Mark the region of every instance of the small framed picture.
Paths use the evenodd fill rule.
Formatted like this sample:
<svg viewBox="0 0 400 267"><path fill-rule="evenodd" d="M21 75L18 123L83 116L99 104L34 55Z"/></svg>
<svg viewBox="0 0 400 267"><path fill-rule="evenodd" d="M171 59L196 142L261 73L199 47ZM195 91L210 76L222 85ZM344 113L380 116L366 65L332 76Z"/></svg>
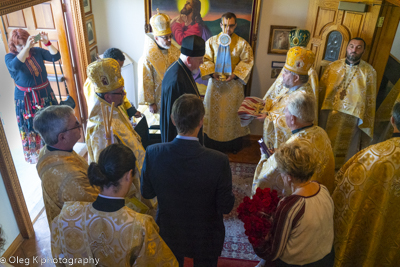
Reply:
<svg viewBox="0 0 400 267"><path fill-rule="evenodd" d="M91 0L83 0L83 3L85 15L86 16L92 13L92 9Z"/></svg>
<svg viewBox="0 0 400 267"><path fill-rule="evenodd" d="M271 69L271 78L277 78L282 70L282 68L275 68Z"/></svg>
<svg viewBox="0 0 400 267"><path fill-rule="evenodd" d="M92 46L94 47L90 48L90 61L91 63L97 60L98 58L98 47L96 46Z"/></svg>
<svg viewBox="0 0 400 267"><path fill-rule="evenodd" d="M269 54L286 54L288 51L290 46L289 39L289 34L292 29L297 28L294 26L285 26L271 25L269 42L268 51Z"/></svg>
<svg viewBox="0 0 400 267"><path fill-rule="evenodd" d="M283 68L285 64L285 61L281 62L283 61L272 61L271 66L273 68Z"/></svg>
<svg viewBox="0 0 400 267"><path fill-rule="evenodd" d="M86 18L86 27L88 38L89 47L90 46L95 45L97 42L96 37L96 33L95 29L94 20L93 14L87 17Z"/></svg>

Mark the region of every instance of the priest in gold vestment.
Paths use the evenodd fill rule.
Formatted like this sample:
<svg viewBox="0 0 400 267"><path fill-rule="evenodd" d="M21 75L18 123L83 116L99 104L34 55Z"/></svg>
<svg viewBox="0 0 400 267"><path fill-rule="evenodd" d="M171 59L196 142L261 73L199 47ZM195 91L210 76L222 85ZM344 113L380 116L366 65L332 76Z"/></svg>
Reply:
<svg viewBox="0 0 400 267"><path fill-rule="evenodd" d="M53 258L60 259L55 266L102 266L106 267L129 266L154 266L179 267L174 255L158 233L159 229L152 217L135 212L124 205L124 198L128 193L129 187L132 183L135 166L135 157L131 149L121 144L111 144L100 153L98 163L92 162L88 170L88 176L91 184L101 188L101 192L94 202L66 202L60 214L51 223L51 245Z"/></svg>
<svg viewBox="0 0 400 267"><path fill-rule="evenodd" d="M300 46L306 48L310 40L310 32L305 29L300 29L296 28L289 32L289 38L290 48L297 46ZM265 100L274 96L278 94L282 90L283 84L283 72L281 71L273 84L268 90L264 97L264 101ZM319 86L318 75L312 66L308 72L309 79L309 83L314 93L316 99L319 100ZM318 123L318 115L319 111L318 109L318 105L315 106L316 112L316 116L314 125ZM263 138L266 139L267 128L265 129ZM269 125L264 124L265 127Z"/></svg>
<svg viewBox="0 0 400 267"><path fill-rule="evenodd" d="M319 127L312 124L315 119L315 112L316 100L314 96L301 91L293 93L289 98L287 106L284 110L286 121L286 125L290 128L292 135L286 143L300 143L310 148L318 162L317 167L311 179L317 181L326 186L331 194L334 189L334 159L330 141L325 131ZM256 169L253 182L252 194L255 194L257 188L269 188L277 190L279 195L287 196L292 193L290 187L285 187L274 154L268 158L265 153L262 157Z"/></svg>
<svg viewBox="0 0 400 267"><path fill-rule="evenodd" d="M241 149L242 143L242 137L250 133L248 126L242 128L237 112L244 98L244 85L248 82L253 65L253 52L251 47L248 42L234 33L236 26L236 18L235 14L228 12L221 17L221 29L226 29L231 39L230 45L228 47L230 55L230 73L220 73L216 72L219 54L220 38L221 33L208 39L206 43L206 53L204 57L204 64L200 68L202 79L209 79L204 101L206 113L204 119L203 127L205 135L205 146L223 151L237 151ZM226 80L221 79L225 76L227 76Z"/></svg>
<svg viewBox="0 0 400 267"><path fill-rule="evenodd" d="M345 162L362 148L368 146L373 137L376 104L376 72L371 65L360 59L365 49L365 42L360 38L356 38L349 41L347 48L346 58L334 62L329 65L321 78L320 85L321 89L320 94L320 99L321 111L319 119L319 125L326 130L331 141L333 150L335 157L335 167L337 171Z"/></svg>
<svg viewBox="0 0 400 267"><path fill-rule="evenodd" d="M302 91L314 96L314 92L309 82L309 78L308 73L315 60L315 56L313 52L305 48L298 46L290 48L287 54L286 62L282 71L282 87L275 87L275 90L268 92L265 101L265 107L262 115L259 116L258 119L264 121L264 133L263 131L264 142L271 148L278 148L280 145L288 140L292 134L290 129L286 124L284 113L284 109L288 103L289 96L295 92Z"/></svg>
<svg viewBox="0 0 400 267"><path fill-rule="evenodd" d="M370 146L354 155L340 170L336 177L337 186L333 194L335 209L334 219L335 225L335 266L361 266L365 267L386 266L400 266L400 255L399 251L400 237L400 215L399 211L400 201L400 175L399 171L400 165L400 102L394 105L391 121L394 128L393 137L386 141Z"/></svg>
<svg viewBox="0 0 400 267"><path fill-rule="evenodd" d="M98 188L91 186L87 176L88 165L85 159L78 155L73 149L74 146L81 137L81 130L82 126L75 117L73 109L65 105L59 106L50 106L38 112L34 119L34 128L42 137L46 144L39 153L39 160L36 167L42 182L42 192L48 221L50 226L52 221L60 212L65 202L70 201L94 201L99 193Z"/></svg>
<svg viewBox="0 0 400 267"><path fill-rule="evenodd" d="M113 59L102 59L90 64L87 69L88 77L91 81L94 92L88 102L89 118L86 133L86 142L88 150L89 162L97 162L100 153L107 145L105 130L102 113L101 104L108 113L112 113L112 122L111 127L112 131L111 138L113 139L112 143L120 143L125 145L131 149L135 155L136 159L136 171L133 183L135 187L135 195L139 200L141 199L140 188L140 175L145 155L145 151L141 143L140 136L137 134L122 107L123 99L125 95L124 87L124 81L121 75L119 66L117 61ZM111 102L115 104L111 112Z"/></svg>
<svg viewBox="0 0 400 267"><path fill-rule="evenodd" d="M150 19L150 23L154 32L146 34L145 38L145 42L143 55L140 59L138 65L138 85L139 105L146 105L145 110L141 109L146 116L147 120L150 125L159 125L159 112L161 104L161 86L164 75L166 71L171 64L179 59L180 51L172 42L172 37L170 25L170 19L166 14L159 13L157 8L157 14Z"/></svg>
<svg viewBox="0 0 400 267"><path fill-rule="evenodd" d="M125 60L125 56L123 52L117 48L109 48L104 52L103 57L104 58L111 58L116 60L119 64L121 68L123 67ZM125 95L123 100L123 104L121 106L126 114L127 114L129 118L133 117L133 116L137 118L141 117L141 112L136 109ZM90 95L94 93L94 89L92 87L92 83L90 79L85 80L84 89L84 94L87 102L89 102L92 96Z"/></svg>

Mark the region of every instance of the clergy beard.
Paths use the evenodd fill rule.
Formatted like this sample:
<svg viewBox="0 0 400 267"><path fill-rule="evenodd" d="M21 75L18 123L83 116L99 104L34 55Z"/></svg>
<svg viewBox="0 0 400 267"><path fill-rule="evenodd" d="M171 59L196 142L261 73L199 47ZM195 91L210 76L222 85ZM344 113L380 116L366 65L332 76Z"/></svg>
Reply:
<svg viewBox="0 0 400 267"><path fill-rule="evenodd" d="M159 46L165 49L170 49L171 45L170 43L170 45L166 45L158 43Z"/></svg>
<svg viewBox="0 0 400 267"><path fill-rule="evenodd" d="M191 71L193 75L197 75L198 74L200 70L198 69L194 69L196 70Z"/></svg>
<svg viewBox="0 0 400 267"><path fill-rule="evenodd" d="M352 54L348 55L350 54L346 54L346 56L347 60L353 62L357 62L361 59L362 55L363 54L356 55L358 54L353 53Z"/></svg>

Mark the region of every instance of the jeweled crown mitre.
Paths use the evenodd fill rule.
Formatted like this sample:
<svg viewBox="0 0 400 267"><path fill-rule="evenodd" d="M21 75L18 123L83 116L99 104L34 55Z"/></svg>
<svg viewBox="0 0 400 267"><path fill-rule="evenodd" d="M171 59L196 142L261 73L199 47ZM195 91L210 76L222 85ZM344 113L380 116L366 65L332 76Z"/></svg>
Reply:
<svg viewBox="0 0 400 267"><path fill-rule="evenodd" d="M300 75L307 75L309 70L312 66L315 60L315 55L312 51L302 47L298 46L297 46L290 49L287 54L286 63L284 67L288 70Z"/></svg>
<svg viewBox="0 0 400 267"><path fill-rule="evenodd" d="M123 86L124 86L124 80L121 74L121 69L119 63L115 59L109 58L99 59L88 65L87 69L87 73L88 77L91 81L93 83L94 91L98 93L105 93L113 91Z"/></svg>
<svg viewBox="0 0 400 267"><path fill-rule="evenodd" d="M164 36L172 33L170 26L170 19L168 15L161 13L160 13L158 7L157 9L157 14L151 17L150 21L151 27L152 27L154 36Z"/></svg>

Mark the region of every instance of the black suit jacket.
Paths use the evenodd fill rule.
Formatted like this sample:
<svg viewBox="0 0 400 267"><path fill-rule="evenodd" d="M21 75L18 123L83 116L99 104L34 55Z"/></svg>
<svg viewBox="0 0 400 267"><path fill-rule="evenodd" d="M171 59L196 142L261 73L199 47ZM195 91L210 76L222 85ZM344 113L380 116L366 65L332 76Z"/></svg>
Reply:
<svg viewBox="0 0 400 267"><path fill-rule="evenodd" d="M175 138L172 142L152 145L147 148L141 176L141 191L144 198L150 199L157 196L158 200L158 208L156 221L160 228L160 235L175 254L190 257L212 257L221 255L225 234L225 228L223 222L223 214L227 214L232 210L234 203L234 197L232 191L232 178L228 156L220 152L203 147L198 141L186 140Z"/></svg>

